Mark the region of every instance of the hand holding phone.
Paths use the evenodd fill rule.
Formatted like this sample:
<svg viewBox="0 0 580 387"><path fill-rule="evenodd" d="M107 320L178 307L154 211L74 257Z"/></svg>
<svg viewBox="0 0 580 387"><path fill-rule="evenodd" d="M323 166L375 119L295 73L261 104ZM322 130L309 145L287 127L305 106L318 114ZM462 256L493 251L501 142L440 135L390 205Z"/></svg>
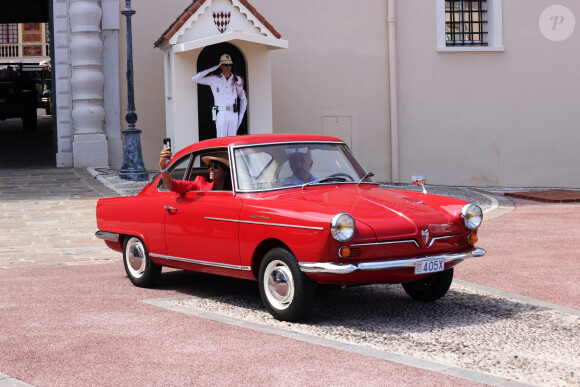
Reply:
<svg viewBox="0 0 580 387"><path fill-rule="evenodd" d="M169 148L171 149L171 139L169 138L164 138L163 141L164 148L162 149Z"/></svg>
<svg viewBox="0 0 580 387"><path fill-rule="evenodd" d="M160 155L160 160L159 162L160 170L165 170L167 164L170 160L172 156L171 146L171 142L170 138L164 138L163 141L163 148Z"/></svg>

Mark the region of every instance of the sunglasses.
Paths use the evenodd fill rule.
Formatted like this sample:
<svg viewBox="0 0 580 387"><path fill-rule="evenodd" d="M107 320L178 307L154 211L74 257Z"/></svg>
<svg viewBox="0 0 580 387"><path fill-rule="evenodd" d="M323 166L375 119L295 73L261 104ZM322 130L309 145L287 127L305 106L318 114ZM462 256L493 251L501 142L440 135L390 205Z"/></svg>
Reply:
<svg viewBox="0 0 580 387"><path fill-rule="evenodd" d="M216 161L210 161L208 164L208 169L212 168L213 169L223 168L225 166L221 163Z"/></svg>
<svg viewBox="0 0 580 387"><path fill-rule="evenodd" d="M231 64L222 64L222 66L230 67L233 65Z"/></svg>

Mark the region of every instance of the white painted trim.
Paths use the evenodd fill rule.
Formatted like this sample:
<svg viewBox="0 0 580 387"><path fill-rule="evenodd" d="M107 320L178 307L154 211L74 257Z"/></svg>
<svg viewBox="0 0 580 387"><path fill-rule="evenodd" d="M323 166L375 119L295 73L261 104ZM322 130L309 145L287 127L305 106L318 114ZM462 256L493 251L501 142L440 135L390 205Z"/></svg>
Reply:
<svg viewBox="0 0 580 387"><path fill-rule="evenodd" d="M436 0L437 39L437 52L499 52L504 51L503 43L502 10L502 0L487 0L488 28L488 46L447 47L445 39L445 0Z"/></svg>
<svg viewBox="0 0 580 387"><path fill-rule="evenodd" d="M388 70L389 76L389 103L391 152L391 181L395 183L400 183L399 164L399 139L398 116L398 99L397 76L397 69L396 65L397 61L396 52L396 7L395 0L388 0L388 38L389 66Z"/></svg>
<svg viewBox="0 0 580 387"><path fill-rule="evenodd" d="M269 29L264 26L239 0L231 0L233 6L239 10L241 14L243 14L250 23L259 30L262 35L253 35L257 37L265 38L271 40L280 40L275 37ZM206 1L180 28L169 40L170 45L176 45L177 41L191 28L192 24L196 22L202 14L204 14L208 8L212 5L213 1ZM274 47L284 48L288 47L286 41L286 46L282 46L274 45ZM248 39L244 39L242 40L253 41ZM225 35L224 33L219 35Z"/></svg>
<svg viewBox="0 0 580 387"><path fill-rule="evenodd" d="M280 39L273 38L237 31L233 31L197 40L173 45L173 52L182 52L189 51L220 43L227 42L243 41L265 45L269 46L272 49L284 49L288 48L288 41Z"/></svg>
<svg viewBox="0 0 580 387"><path fill-rule="evenodd" d="M473 47L467 46L465 47L437 47L437 51L440 52L502 52L504 51L504 47L491 47L487 46L479 47Z"/></svg>
<svg viewBox="0 0 580 387"><path fill-rule="evenodd" d="M249 12L249 10L238 0L231 0L234 7L238 8L241 13L246 16L247 20L253 24L253 26L258 28L262 34L269 38L276 39L272 32L267 28L258 20L256 16Z"/></svg>
<svg viewBox="0 0 580 387"><path fill-rule="evenodd" d="M193 23L197 21L199 18L211 4L211 1L207 1L200 6L200 7L181 27L169 40L169 45L175 45L179 39L184 35L186 31L190 29Z"/></svg>
<svg viewBox="0 0 580 387"><path fill-rule="evenodd" d="M166 136L171 138L174 143L176 139L175 130L174 98L174 93L175 87L173 74L174 74L174 52L170 49L165 51L164 52L164 65L165 87L165 91L166 129Z"/></svg>

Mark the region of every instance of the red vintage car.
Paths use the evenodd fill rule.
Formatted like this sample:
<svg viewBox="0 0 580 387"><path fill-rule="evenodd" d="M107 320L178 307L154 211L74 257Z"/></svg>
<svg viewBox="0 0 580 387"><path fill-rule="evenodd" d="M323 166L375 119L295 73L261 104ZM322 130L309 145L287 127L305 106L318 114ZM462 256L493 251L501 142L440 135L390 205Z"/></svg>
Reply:
<svg viewBox="0 0 580 387"><path fill-rule="evenodd" d="M199 175L208 179L207 156L226 155L230 164L227 188L220 191L191 191L179 194L167 190L159 175L155 176L137 196L100 199L97 205L97 236L115 251L122 252L126 273L134 286L154 287L163 266L258 281L261 296L267 310L278 320L297 320L311 307L316 287L328 284L345 285L383 283L401 283L405 291L417 301L434 301L445 295L453 280L453 266L468 258L484 256L485 251L475 246L477 230L483 218L480 206L456 199L423 192L386 189L372 180L372 175L359 164L348 147L339 139L327 136L296 134L238 136L201 141L178 152L171 160L168 169L174 180L195 180ZM423 186L424 179L416 176L415 183Z"/></svg>

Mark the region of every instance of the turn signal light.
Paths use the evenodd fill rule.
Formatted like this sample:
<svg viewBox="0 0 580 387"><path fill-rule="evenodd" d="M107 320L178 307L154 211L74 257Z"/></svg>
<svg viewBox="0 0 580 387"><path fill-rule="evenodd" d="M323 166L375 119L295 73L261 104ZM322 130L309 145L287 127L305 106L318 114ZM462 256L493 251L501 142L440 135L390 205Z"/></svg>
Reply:
<svg viewBox="0 0 580 387"><path fill-rule="evenodd" d="M469 244L474 245L477 243L478 239L477 235L471 234L468 236L468 240Z"/></svg>
<svg viewBox="0 0 580 387"><path fill-rule="evenodd" d="M339 248L338 253L339 257L342 258L347 258L350 256L351 252L350 248L346 246L343 246Z"/></svg>

